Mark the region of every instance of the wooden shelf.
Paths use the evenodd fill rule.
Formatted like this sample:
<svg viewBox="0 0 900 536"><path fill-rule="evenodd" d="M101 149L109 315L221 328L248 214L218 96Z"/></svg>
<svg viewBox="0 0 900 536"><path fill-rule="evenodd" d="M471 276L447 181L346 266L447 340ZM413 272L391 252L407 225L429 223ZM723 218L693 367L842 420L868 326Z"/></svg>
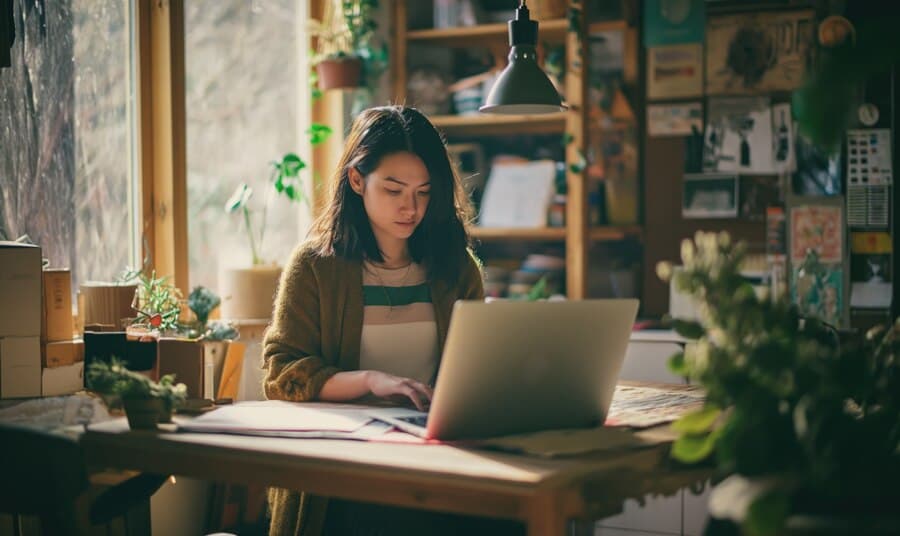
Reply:
<svg viewBox="0 0 900 536"><path fill-rule="evenodd" d="M498 228L474 227L470 230L474 238L484 241L513 240L556 241L561 241L565 240L566 228L556 227L534 228Z"/></svg>
<svg viewBox="0 0 900 536"><path fill-rule="evenodd" d="M534 241L564 241L566 237L566 229L557 227L533 228L495 228L473 227L470 232L474 238L483 241L501 241L505 240ZM630 237L641 237L642 232L639 226L606 226L590 227L589 232L590 241L595 242L621 240Z"/></svg>
<svg viewBox="0 0 900 536"><path fill-rule="evenodd" d="M487 42L496 41L504 43L508 41L508 28L506 23L495 23L464 27L414 30L408 31L406 35L408 41L418 43L443 46L467 48ZM538 30L539 40L555 43L560 43L564 40L568 25L567 19L554 19L546 21L540 21Z"/></svg>
<svg viewBox="0 0 900 536"><path fill-rule="evenodd" d="M609 31L624 31L629 28L626 20L610 20L608 21L602 21L591 23L588 26L589 35L593 33Z"/></svg>
<svg viewBox="0 0 900 536"><path fill-rule="evenodd" d="M610 225L608 226L597 226L589 228L589 237L592 242L596 242L620 240L631 237L634 237L638 239L642 239L642 230L640 226L634 225L624 226Z"/></svg>
<svg viewBox="0 0 900 536"><path fill-rule="evenodd" d="M536 134L540 133L551 134L556 133L561 134L565 131L567 112L555 112L555 113L531 115L508 115L490 114L468 115L447 115L430 117L433 124L447 135L483 135L506 134Z"/></svg>

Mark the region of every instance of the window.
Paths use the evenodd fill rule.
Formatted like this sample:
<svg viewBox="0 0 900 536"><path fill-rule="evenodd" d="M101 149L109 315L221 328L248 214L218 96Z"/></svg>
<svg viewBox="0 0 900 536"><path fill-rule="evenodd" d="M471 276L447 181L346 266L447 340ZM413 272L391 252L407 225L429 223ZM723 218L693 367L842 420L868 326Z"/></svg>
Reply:
<svg viewBox="0 0 900 536"><path fill-rule="evenodd" d="M190 286L204 285L216 289L219 268L251 265L250 245L242 214L225 212L226 202L242 182L248 184L254 192L250 201L252 228L258 244L263 209L268 198L264 237L259 247L261 256L266 262L283 264L288 254L301 238L304 218L308 218L309 204L288 202L286 198L273 197L273 187L269 181L270 163L289 152L301 153L309 138L302 133L308 128L309 116L297 111L309 109L307 47L303 45L307 7L306 0L226 0L214 2L187 0L185 4L185 66L189 268ZM312 179L307 168L303 177L307 186Z"/></svg>
<svg viewBox="0 0 900 536"><path fill-rule="evenodd" d="M10 239L26 234L43 249L52 266L71 268L74 287L87 280L111 280L127 267L136 265L138 247L135 229L137 190L135 164L134 7L130 0L72 0L68 2L13 1L16 38L11 52L13 65L0 71L0 235Z"/></svg>

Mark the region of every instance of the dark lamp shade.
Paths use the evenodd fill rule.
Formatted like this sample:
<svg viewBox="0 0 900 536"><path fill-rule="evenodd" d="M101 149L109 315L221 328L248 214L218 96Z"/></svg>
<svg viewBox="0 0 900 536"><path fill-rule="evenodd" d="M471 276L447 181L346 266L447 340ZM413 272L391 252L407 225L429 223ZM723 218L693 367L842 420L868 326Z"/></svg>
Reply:
<svg viewBox="0 0 900 536"><path fill-rule="evenodd" d="M566 107L562 103L558 92L536 61L535 47L530 45L516 45L511 48L508 65L497 78L483 106L478 109L483 113L504 114L541 114L565 111Z"/></svg>

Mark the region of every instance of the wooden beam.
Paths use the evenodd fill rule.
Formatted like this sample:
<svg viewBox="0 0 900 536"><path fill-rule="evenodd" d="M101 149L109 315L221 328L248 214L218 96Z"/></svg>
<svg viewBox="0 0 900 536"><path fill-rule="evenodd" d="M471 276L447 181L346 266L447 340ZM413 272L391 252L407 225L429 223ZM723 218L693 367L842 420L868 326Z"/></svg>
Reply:
<svg viewBox="0 0 900 536"><path fill-rule="evenodd" d="M144 258L149 259L150 265L158 274L172 277L172 282L184 292L188 289L187 207L185 127L184 56L184 37L183 0L154 1L142 0L138 4L138 25L141 50L139 57L139 116L138 120L141 150L139 167L143 192L142 215L144 242Z"/></svg>
<svg viewBox="0 0 900 536"><path fill-rule="evenodd" d="M407 66L407 11L406 0L394 0L394 14L392 24L393 45L390 52L391 56L391 72L393 87L392 102L402 104L406 102Z"/></svg>
<svg viewBox="0 0 900 536"><path fill-rule="evenodd" d="M314 180L313 193L313 218L319 217L330 197L330 191L335 174L343 148L345 104L344 92L340 90L324 91L321 97L312 102L312 122L327 125L333 129L332 135L324 142L312 147L312 172ZM326 0L310 0L310 14L313 19L321 20ZM315 51L316 39L312 38L312 45Z"/></svg>
<svg viewBox="0 0 900 536"><path fill-rule="evenodd" d="M566 63L565 86L566 100L569 107L566 122L566 131L571 140L566 146L567 207L566 220L566 285L568 299L582 299L586 297L587 261L590 246L586 180L584 170L573 171L572 164L580 161L585 157L587 140L587 126L583 109L586 104L587 80L585 63L587 58L584 48L587 18L584 12L584 3L579 1L570 1L570 9L577 9L577 32L568 31L566 35Z"/></svg>

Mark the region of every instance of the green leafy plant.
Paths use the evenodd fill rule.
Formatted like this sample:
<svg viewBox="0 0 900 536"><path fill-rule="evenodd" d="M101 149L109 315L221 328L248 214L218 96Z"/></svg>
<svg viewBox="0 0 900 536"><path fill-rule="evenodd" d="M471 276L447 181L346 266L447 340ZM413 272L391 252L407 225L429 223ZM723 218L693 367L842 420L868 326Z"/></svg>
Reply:
<svg viewBox="0 0 900 536"><path fill-rule="evenodd" d="M268 206L271 195L266 195L262 208L262 212L257 233L254 230L253 219L251 214L250 201L255 191L246 183L241 183L226 203L225 210L229 213L238 213L242 215L250 246L253 265L265 264L260 252L264 240L267 221ZM308 166L296 153L287 153L282 159L270 162L270 170L269 181L273 186L269 193L284 197L290 202L309 202L303 192L303 185L300 172ZM307 131L313 145L323 142L331 133L331 128L324 125L315 124Z"/></svg>
<svg viewBox="0 0 900 536"><path fill-rule="evenodd" d="M221 299L216 293L206 287L198 286L193 289L187 298L188 306L196 317L196 321L188 330L187 334L191 337L214 341L231 340L237 339L239 335L237 328L232 324L226 321L209 321L209 316L213 310L220 305Z"/></svg>
<svg viewBox="0 0 900 536"><path fill-rule="evenodd" d="M157 277L156 270L151 270L149 274L142 272L127 272L123 279L137 281L137 286L132 304L137 314L133 324L147 327L152 330L158 330L162 332L178 330L179 325L178 320L180 315L182 294L179 289L171 284L169 276Z"/></svg>
<svg viewBox="0 0 900 536"><path fill-rule="evenodd" d="M220 305L221 301L220 297L214 292L208 288L203 286L196 286L191 292L188 297L188 306L195 314L198 323L202 326L206 326L210 314L214 309Z"/></svg>
<svg viewBox="0 0 900 536"><path fill-rule="evenodd" d="M727 234L698 233L693 241L683 241L681 252L683 269L675 273L669 263L658 264L657 274L697 300L700 321L673 320L674 329L694 342L670 360L671 370L699 382L706 390L705 407L672 424L680 435L673 445L672 455L681 462L694 463L712 458L720 476L729 480L716 488L711 499L711 514L716 515L715 505L748 501L746 513L737 520L746 534L777 534L791 513L861 515L891 512L900 500L900 362L900 323L871 330L864 337L845 336L816 317L803 317L785 296L758 295L739 272L747 246L732 243Z"/></svg>
<svg viewBox="0 0 900 536"><path fill-rule="evenodd" d="M161 399L168 410L172 410L185 400L187 396L187 390L185 384L181 383L176 384L174 375L166 375L160 378L160 382L154 382L148 377L127 369L122 361L114 357L108 361L97 360L91 363L88 368L87 375L87 385L91 390L104 395L122 400L129 399L143 399L156 398Z"/></svg>
<svg viewBox="0 0 900 536"><path fill-rule="evenodd" d="M238 329L232 324L226 321L219 320L215 320L208 323L203 335L205 340L215 341L234 340L238 339L239 335Z"/></svg>
<svg viewBox="0 0 900 536"><path fill-rule="evenodd" d="M328 0L325 4L322 20L310 20L310 33L317 38L316 49L312 59L312 65L328 60L339 60L353 58L359 59L362 64L361 85L371 90L375 86L387 67L388 51L386 43L375 43L373 38L378 27L375 17L378 7L378 0Z"/></svg>

